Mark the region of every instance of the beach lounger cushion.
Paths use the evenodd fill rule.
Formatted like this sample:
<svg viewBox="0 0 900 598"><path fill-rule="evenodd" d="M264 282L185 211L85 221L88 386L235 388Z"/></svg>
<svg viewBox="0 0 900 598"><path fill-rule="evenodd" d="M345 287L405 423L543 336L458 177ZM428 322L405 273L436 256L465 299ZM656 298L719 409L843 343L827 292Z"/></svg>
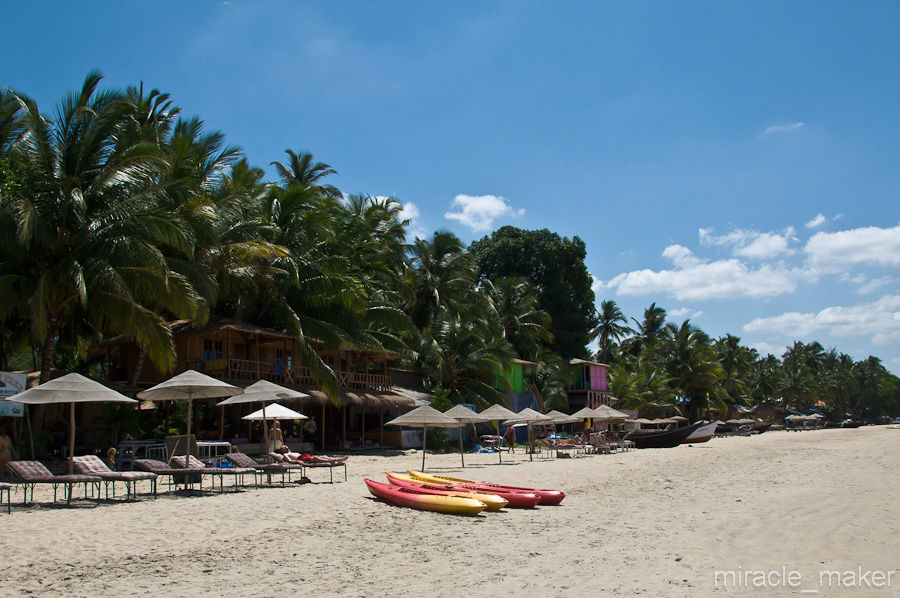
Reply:
<svg viewBox="0 0 900 598"><path fill-rule="evenodd" d="M170 467L165 463L161 461L152 459L136 459L132 462L137 469L154 473L158 475L168 475L184 473L182 469L178 469Z"/></svg>
<svg viewBox="0 0 900 598"><path fill-rule="evenodd" d="M172 463L177 469L196 471L210 475L236 475L252 473L255 468L232 467L234 468L220 468L206 467L203 462L189 454L187 462L189 466L185 467L185 456L176 456L171 458Z"/></svg>
<svg viewBox="0 0 900 598"><path fill-rule="evenodd" d="M81 456L74 457L73 462L74 467L80 474L95 475L108 480L127 481L133 481L154 479L156 474L145 471L135 471L119 472L111 470L100 458L94 455Z"/></svg>
<svg viewBox="0 0 900 598"><path fill-rule="evenodd" d="M73 474L61 475L53 475L43 464L38 461L10 461L8 464L9 469L17 476L23 480L29 482L68 483L93 482L97 482L101 481L98 476L90 475Z"/></svg>

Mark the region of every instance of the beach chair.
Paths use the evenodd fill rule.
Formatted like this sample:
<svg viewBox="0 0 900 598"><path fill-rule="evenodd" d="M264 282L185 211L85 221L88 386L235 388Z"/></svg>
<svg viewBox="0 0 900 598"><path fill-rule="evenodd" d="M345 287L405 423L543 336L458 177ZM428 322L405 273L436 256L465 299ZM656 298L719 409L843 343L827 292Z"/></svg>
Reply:
<svg viewBox="0 0 900 598"><path fill-rule="evenodd" d="M241 453L230 453L225 455L225 458L237 468L253 469L257 476L266 475L268 484L271 484L271 478L273 474L281 473L281 478L282 486L285 486L285 476L287 476L287 482L290 482L290 476L291 472L299 470L302 477L302 465L282 462L280 463L262 464L258 463L248 455Z"/></svg>
<svg viewBox="0 0 900 598"><path fill-rule="evenodd" d="M333 476L333 470L337 467L343 467L344 473L344 480L347 481L346 457L343 461L335 462L329 462L311 461L300 459L293 460L286 457L286 455L274 452L269 454L278 462L283 462L301 465L304 468L328 468L330 476L330 483L334 483Z"/></svg>
<svg viewBox="0 0 900 598"><path fill-rule="evenodd" d="M53 486L54 496L54 503L56 502L58 488L62 485L67 504L71 502L73 487L78 484L84 484L85 492L85 498L88 498L88 489L90 485L92 493L96 489L98 503L100 499L100 490L101 478L93 475L74 474L66 475L54 475L41 463L37 461L9 461L8 468L24 487L24 495L23 504L27 504L28 498L28 492L30 488L32 501L33 497L34 487L39 484L49 484Z"/></svg>
<svg viewBox="0 0 900 598"><path fill-rule="evenodd" d="M156 474L150 472L136 471L117 472L112 470L98 457L94 455L73 457L73 469L80 474L99 476L104 482L106 498L109 499L109 489L112 485L113 493L115 498L115 482L120 481L124 483L126 488L126 500L136 495L136 482L142 480L150 480L152 493L156 498Z"/></svg>
<svg viewBox="0 0 900 598"><path fill-rule="evenodd" d="M11 510L11 494L12 484L0 482L0 506L3 502L3 493L5 490L6 494L7 510L9 514Z"/></svg>
<svg viewBox="0 0 900 598"><path fill-rule="evenodd" d="M255 481L255 469L251 468L243 468L239 467L229 468L206 467L203 462L191 455L185 461L185 457L182 455L173 457L169 460L175 468L186 472L197 473L203 476L211 476L213 483L213 490L215 487L215 480L217 476L220 482L220 492L224 491L224 477L229 476L233 476L234 482L234 490L237 491L239 485L244 485L243 480L243 475L254 474Z"/></svg>
<svg viewBox="0 0 900 598"><path fill-rule="evenodd" d="M168 478L168 487L170 490L173 484L177 487L180 483L186 487L189 481L188 477L194 474L187 473L184 469L174 468L161 461L153 459L135 459L132 464L136 470L153 473L157 476L153 483L154 495L157 491L157 483L159 478L164 477Z"/></svg>

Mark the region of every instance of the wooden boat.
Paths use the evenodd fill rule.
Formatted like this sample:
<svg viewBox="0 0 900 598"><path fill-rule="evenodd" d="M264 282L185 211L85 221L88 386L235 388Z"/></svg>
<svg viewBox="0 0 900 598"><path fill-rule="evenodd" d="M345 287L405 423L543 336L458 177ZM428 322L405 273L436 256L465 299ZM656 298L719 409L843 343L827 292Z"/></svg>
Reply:
<svg viewBox="0 0 900 598"><path fill-rule="evenodd" d="M431 475L416 471L408 470L409 475L418 480L434 483L448 483L470 488L480 492L496 493L509 501L509 507L529 508L538 504L547 505L557 505L566 497L563 492L556 490L545 490L514 486L442 476ZM522 497L528 497L525 501L530 502L534 497L538 500L532 505L523 502Z"/></svg>
<svg viewBox="0 0 900 598"><path fill-rule="evenodd" d="M669 448L677 446L702 425L699 421L698 423L672 430L634 430L626 435L626 439L630 440L634 443L636 448Z"/></svg>
<svg viewBox="0 0 900 598"><path fill-rule="evenodd" d="M702 425L689 435L686 439L682 441L683 444L690 443L701 443L709 441L715 434L718 424L717 422L713 422Z"/></svg>
<svg viewBox="0 0 900 598"><path fill-rule="evenodd" d="M761 434L769 430L772 425L771 423L758 423L751 426L751 431L757 434Z"/></svg>
<svg viewBox="0 0 900 598"><path fill-rule="evenodd" d="M485 504L473 498L468 498L430 494L426 494L410 489L377 482L364 477L364 481L372 495L391 504L422 510L453 514L468 515L477 515L486 508Z"/></svg>
<svg viewBox="0 0 900 598"><path fill-rule="evenodd" d="M480 493L464 489L455 488L452 484L432 484L424 482L419 482L408 476L388 471L386 474L389 481L392 485L417 490L421 493L451 496L457 496L465 498L473 498L480 501L486 505L486 511L498 511L508 505L508 501L496 494Z"/></svg>

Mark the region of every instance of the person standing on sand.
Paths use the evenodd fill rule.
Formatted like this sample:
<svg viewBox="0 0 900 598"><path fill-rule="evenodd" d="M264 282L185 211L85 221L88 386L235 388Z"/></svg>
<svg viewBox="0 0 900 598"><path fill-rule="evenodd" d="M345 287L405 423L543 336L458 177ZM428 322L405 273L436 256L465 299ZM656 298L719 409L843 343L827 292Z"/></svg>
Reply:
<svg viewBox="0 0 900 598"><path fill-rule="evenodd" d="M311 417L307 422L305 426L305 430L308 442L312 443L314 446L316 439L317 425L314 417Z"/></svg>
<svg viewBox="0 0 900 598"><path fill-rule="evenodd" d="M0 480L6 475L7 464L14 458L14 451L9 437L4 433L0 432Z"/></svg>
<svg viewBox="0 0 900 598"><path fill-rule="evenodd" d="M283 435L280 427L280 423L276 420L270 429L269 434L269 444L270 442L269 451L277 451L281 449L283 445Z"/></svg>
<svg viewBox="0 0 900 598"><path fill-rule="evenodd" d="M505 439L510 453L514 453L514 449L516 438L515 430L513 426L509 426L505 433Z"/></svg>

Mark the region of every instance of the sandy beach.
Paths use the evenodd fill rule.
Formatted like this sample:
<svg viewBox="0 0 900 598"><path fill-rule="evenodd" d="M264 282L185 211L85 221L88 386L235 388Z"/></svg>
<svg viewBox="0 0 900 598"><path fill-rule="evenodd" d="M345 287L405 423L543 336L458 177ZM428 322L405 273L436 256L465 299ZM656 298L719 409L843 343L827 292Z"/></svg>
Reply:
<svg viewBox="0 0 900 598"><path fill-rule="evenodd" d="M362 477L384 478L383 470L417 468L419 452L390 456L351 456L348 482L247 490L231 494L151 499L94 506L18 508L0 516L0 595L101 596L136 594L176 596L258 596L285 595L345 596L502 595L564 596L634 595L671 596L798 594L803 589L819 589L818 595L900 595L900 581L895 573L890 588L832 588L819 586L819 570L898 570L900 509L900 432L881 427L796 433L772 432L756 437L717 439L702 445L580 458L529 461L523 454L514 455L512 464L497 465L494 455L467 456L465 476L562 489L569 494L561 506L493 513L471 519L395 508L369 498ZM755 570L780 571L784 567L802 574L802 584L793 588L725 587L715 571ZM429 471L460 473L458 455L428 455ZM327 480L327 472L313 470L313 481Z"/></svg>

